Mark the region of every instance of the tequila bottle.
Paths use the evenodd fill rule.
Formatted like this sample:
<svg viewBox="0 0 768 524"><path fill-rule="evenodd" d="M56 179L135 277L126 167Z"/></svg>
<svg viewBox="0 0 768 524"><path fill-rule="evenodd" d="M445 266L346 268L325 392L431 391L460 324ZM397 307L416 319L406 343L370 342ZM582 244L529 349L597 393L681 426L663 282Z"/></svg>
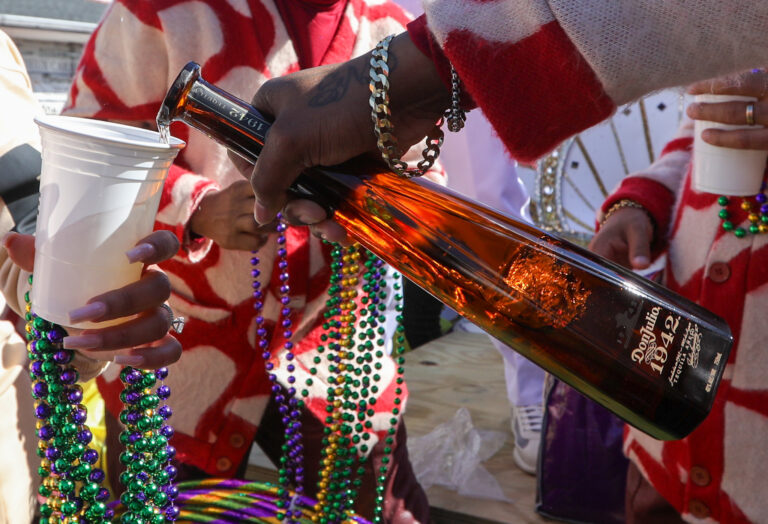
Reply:
<svg viewBox="0 0 768 524"><path fill-rule="evenodd" d="M309 168L293 183L293 193L320 202L353 238L450 307L565 382L655 438L668 440L684 438L706 417L712 405L733 340L728 326L721 318L661 286L547 232L508 217L424 179L402 179L371 159L356 159L339 166ZM177 119L201 131L251 162L256 162L271 125L255 108L202 79L199 66L190 62L171 86L157 117L161 130Z"/></svg>

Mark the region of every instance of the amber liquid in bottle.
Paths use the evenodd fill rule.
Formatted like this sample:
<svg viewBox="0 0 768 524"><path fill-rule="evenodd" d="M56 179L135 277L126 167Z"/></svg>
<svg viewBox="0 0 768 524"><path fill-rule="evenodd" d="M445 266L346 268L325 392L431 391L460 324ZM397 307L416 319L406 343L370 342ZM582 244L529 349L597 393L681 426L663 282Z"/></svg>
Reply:
<svg viewBox="0 0 768 524"><path fill-rule="evenodd" d="M548 371L641 430L659 439L677 439L686 436L707 416L712 404L733 341L728 326L721 318L666 289L553 235L505 216L422 178L406 181L369 160L353 160L340 166L311 168L299 177L291 190L324 205L352 237L450 307ZM201 79L197 64L189 63L170 88L157 119L161 129L177 119L201 131L247 159L256 162L270 124L251 106Z"/></svg>

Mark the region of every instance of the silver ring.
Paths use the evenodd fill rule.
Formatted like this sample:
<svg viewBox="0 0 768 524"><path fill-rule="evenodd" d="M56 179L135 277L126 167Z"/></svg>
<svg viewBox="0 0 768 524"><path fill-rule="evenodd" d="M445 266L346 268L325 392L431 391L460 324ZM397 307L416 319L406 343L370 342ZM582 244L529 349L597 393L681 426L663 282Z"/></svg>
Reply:
<svg viewBox="0 0 768 524"><path fill-rule="evenodd" d="M159 306L167 311L168 315L169 331L172 331L178 334L182 333L185 323L185 317L178 317L174 316L173 309L166 303L164 303Z"/></svg>
<svg viewBox="0 0 768 524"><path fill-rule="evenodd" d="M754 126L756 122L755 119L755 102L749 102L746 106L746 123L750 126Z"/></svg>

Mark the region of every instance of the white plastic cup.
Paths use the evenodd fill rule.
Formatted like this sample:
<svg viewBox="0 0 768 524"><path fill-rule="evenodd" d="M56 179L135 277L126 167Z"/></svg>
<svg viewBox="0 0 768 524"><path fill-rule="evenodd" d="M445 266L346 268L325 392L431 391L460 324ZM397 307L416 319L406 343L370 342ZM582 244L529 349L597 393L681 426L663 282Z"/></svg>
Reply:
<svg viewBox="0 0 768 524"><path fill-rule="evenodd" d="M727 130L749 128L758 128L764 126L728 125L716 122L694 120L693 188L701 192L732 196L751 196L760 192L768 154L767 150L753 150L726 148L712 145L703 141L701 134L705 129L714 128ZM695 96L695 102L714 103L733 101L756 101L756 98L732 95L715 95L708 94Z"/></svg>
<svg viewBox="0 0 768 524"><path fill-rule="evenodd" d="M66 326L82 328L107 326L125 321L71 324L68 312L85 305L93 297L136 281L141 277L142 262L130 263L125 253L151 232L167 172L176 155L185 145L183 141L171 137L168 144L162 143L158 132L104 121L60 116L44 116L35 119L40 128L42 147L42 168L40 184L40 202L35 241L36 254L31 299L33 311L44 319Z"/></svg>

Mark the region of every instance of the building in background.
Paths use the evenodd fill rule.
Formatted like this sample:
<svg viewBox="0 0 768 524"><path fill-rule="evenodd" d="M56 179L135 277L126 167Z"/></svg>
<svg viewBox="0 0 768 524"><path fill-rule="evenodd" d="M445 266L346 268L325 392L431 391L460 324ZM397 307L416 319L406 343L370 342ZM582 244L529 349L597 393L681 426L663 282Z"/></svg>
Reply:
<svg viewBox="0 0 768 524"><path fill-rule="evenodd" d="M34 91L45 111L50 114L56 114L62 109L84 45L107 7L107 3L95 0L0 0L0 28L12 38L22 54L32 82Z"/></svg>

